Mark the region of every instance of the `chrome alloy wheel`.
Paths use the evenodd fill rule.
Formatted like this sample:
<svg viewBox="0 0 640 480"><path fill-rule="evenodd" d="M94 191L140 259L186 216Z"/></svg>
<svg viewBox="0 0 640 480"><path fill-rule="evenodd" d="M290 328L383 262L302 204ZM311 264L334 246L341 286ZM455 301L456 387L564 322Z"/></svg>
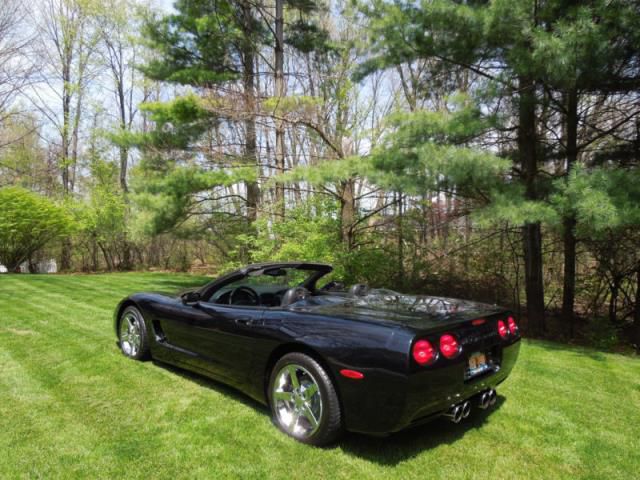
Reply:
<svg viewBox="0 0 640 480"><path fill-rule="evenodd" d="M130 357L135 357L140 350L142 341L142 335L140 329L139 320L133 312L130 311L125 313L120 322L120 344L121 348L125 354Z"/></svg>
<svg viewBox="0 0 640 480"><path fill-rule="evenodd" d="M272 399L278 422L289 434L299 438L306 438L314 434L320 426L323 410L322 400L318 383L311 373L302 366L295 364L286 365L277 373L272 392Z"/></svg>

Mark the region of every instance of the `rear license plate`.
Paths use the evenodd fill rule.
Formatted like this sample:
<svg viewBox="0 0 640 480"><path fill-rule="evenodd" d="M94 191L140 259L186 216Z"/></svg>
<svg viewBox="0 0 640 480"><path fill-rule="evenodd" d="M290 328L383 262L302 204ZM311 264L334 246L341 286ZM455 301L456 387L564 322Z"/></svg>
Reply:
<svg viewBox="0 0 640 480"><path fill-rule="evenodd" d="M487 365L486 356L484 353L478 353L473 353L469 358L468 363L469 369L473 371L473 370L482 369Z"/></svg>

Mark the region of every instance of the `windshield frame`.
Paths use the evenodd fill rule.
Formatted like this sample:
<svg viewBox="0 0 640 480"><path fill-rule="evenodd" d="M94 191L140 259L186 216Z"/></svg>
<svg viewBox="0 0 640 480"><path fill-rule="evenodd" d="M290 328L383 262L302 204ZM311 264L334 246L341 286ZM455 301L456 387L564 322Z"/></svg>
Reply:
<svg viewBox="0 0 640 480"><path fill-rule="evenodd" d="M279 268L286 269L307 270L311 273L299 286L303 287L313 293L316 289L317 281L328 274L333 270L332 266L327 264L300 262L283 262L275 263L253 264L225 275L202 287L198 292L201 298L208 302L215 294L219 290L230 284L238 281L250 276L262 275L264 271Z"/></svg>

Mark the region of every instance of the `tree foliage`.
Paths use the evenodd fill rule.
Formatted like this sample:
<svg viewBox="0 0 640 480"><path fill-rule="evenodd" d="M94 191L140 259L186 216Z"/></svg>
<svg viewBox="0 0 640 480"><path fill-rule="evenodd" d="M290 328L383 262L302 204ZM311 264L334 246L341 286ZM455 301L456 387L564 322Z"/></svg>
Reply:
<svg viewBox="0 0 640 480"><path fill-rule="evenodd" d="M636 328L635 342L640 345L640 195L638 191L640 164L640 9L635 1L501 0L484 1L430 0L315 1L178 0L173 8L155 9L127 0L38 0L34 8L11 1L0 7L0 60L0 187L19 186L44 195L54 204L62 201L78 228L34 254L36 260L56 256L64 268L88 271L145 268L216 271L252 261L309 259L334 263L337 279L443 295L456 295L507 304L523 316L522 327L536 334L592 337L587 331L614 332ZM606 319L586 323L580 317Z"/></svg>
<svg viewBox="0 0 640 480"><path fill-rule="evenodd" d="M396 183L410 185L426 170L448 190L464 196L492 188L483 172L492 163L494 171L500 171L500 157L510 158L514 165L490 195L481 194L485 219L507 220L523 226L523 236L528 314L537 332L545 330L544 315L542 225L562 226L565 248L563 310L570 321L573 315L575 280L575 221L589 220L582 207L592 207L600 222L608 220L615 226L616 218L595 196L571 207L566 206L575 196L558 203L557 197L571 192L572 186L564 188L563 183L576 183L571 170L580 162L588 168L594 156L587 148L618 129L623 130L637 113L615 112L613 127L594 132L585 120L589 113L588 108L580 110L581 103L604 101L613 96L636 91L640 85L640 76L637 66L640 56L640 12L635 2L607 2L600 0L579 3L560 0L547 2L529 1L458 2L445 0L411 2L379 0L362 5L361 10L369 21L369 57L359 66L358 79L375 72L430 61L432 75L448 71L475 77L479 84L473 89L482 106L478 111L478 118L490 117L505 103L511 116L501 113L482 143L470 135L464 147L477 148L488 141L494 146L493 155L471 155L463 149L452 155L451 147L437 149L438 135L434 136L432 126L440 130L439 136L446 139L450 124L414 124L415 113L405 119L406 124L397 128L398 132L407 131L414 142L404 155L397 155L405 143L403 137L391 136L392 145L373 166L387 174L400 175ZM629 153L629 147L636 139L626 130L622 148L599 152L598 158L612 160ZM417 171L405 167L436 156L441 160L423 165ZM428 84L417 83L418 96L428 96ZM548 140L548 131L560 133L559 141ZM558 158L567 159L564 166L553 165ZM597 184L602 172L594 172L593 182ZM581 139L578 135L581 121L585 124ZM429 112L420 112L418 118L429 118ZM562 211L553 210L557 204L565 204ZM554 177L563 177L563 182L553 182ZM451 138L447 143L455 145L457 139Z"/></svg>
<svg viewBox="0 0 640 480"><path fill-rule="evenodd" d="M0 263L4 264L10 272L16 270L21 263L30 259L32 255L52 241L69 234L73 228L73 221L63 208L55 205L47 199L22 188L16 187L5 187L0 190Z"/></svg>

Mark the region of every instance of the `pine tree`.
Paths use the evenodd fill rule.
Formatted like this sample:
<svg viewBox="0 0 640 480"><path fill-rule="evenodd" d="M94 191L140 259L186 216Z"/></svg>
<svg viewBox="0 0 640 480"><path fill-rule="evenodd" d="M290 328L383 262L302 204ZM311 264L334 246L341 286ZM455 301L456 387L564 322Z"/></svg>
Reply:
<svg viewBox="0 0 640 480"><path fill-rule="evenodd" d="M552 223L556 215L547 208L549 195L553 190L546 168L551 160L561 158L565 163L560 174L566 176L577 162L580 151L577 129L580 120L577 112L581 96L634 92L640 85L638 29L640 25L640 14L636 2L584 2L521 0L464 3L436 0L417 3L377 1L361 9L369 20L370 58L362 64L360 75L425 59L433 60L433 69L452 72L466 71L476 79L477 100L489 110L499 102L511 102L506 111L499 111L502 121L493 133L515 131L515 138L506 134L506 141L513 146L498 152L514 161L513 168L501 181L518 187L504 190L497 180L490 193L485 193L494 205L493 212L511 210L510 215L523 221L523 246L528 317L531 330L537 334L544 330L544 303L542 240L541 222ZM569 208L564 219L566 255L565 309L573 309L575 257L574 217ZM549 148L543 133L549 119L563 117L565 141L560 149ZM583 148L618 129L623 130L635 113L614 123L615 129L593 134L583 142ZM388 155L380 155L387 160L378 163L378 167L402 177L408 170ZM429 177L452 183L451 165L443 165ZM423 138L413 146L418 153L434 142L432 138ZM519 212L497 206L501 198L519 206ZM479 156L465 166L471 172L488 158ZM472 189L477 180L470 175L468 187L456 183L456 189ZM449 160L456 164L455 153ZM405 180L410 183L415 182L413 177Z"/></svg>
<svg viewBox="0 0 640 480"><path fill-rule="evenodd" d="M234 186L226 180L244 181L244 190L235 190L225 196L245 199L244 215L250 223L256 220L260 205L261 142L258 120L264 117L258 85L261 67L268 66L265 53L275 45L278 55L274 72L277 79L275 97L284 95L283 76L283 41L297 49L311 48L320 31L307 18L317 8L313 2L292 0L280 6L283 11L297 12L296 20L284 26L282 17L273 18L270 5L242 0L179 0L175 4L176 13L148 21L144 35L154 56L144 67L145 74L152 79L175 84L187 95L170 103L149 105L156 121L156 132L143 138L135 137L130 140L149 151L158 149L182 153L195 152L187 162L191 168L226 171L223 183L213 184L198 182L182 185L180 195L191 196L217 188ZM279 149L278 156L281 164L284 157L282 126L278 125ZM185 209L174 204L175 222L179 221ZM149 163L156 169L159 158L155 154L155 160ZM170 161L164 166L171 175ZM222 179L219 173L208 178ZM237 172L247 173L242 179ZM194 172L202 180L201 172ZM223 137L230 139L227 146Z"/></svg>

